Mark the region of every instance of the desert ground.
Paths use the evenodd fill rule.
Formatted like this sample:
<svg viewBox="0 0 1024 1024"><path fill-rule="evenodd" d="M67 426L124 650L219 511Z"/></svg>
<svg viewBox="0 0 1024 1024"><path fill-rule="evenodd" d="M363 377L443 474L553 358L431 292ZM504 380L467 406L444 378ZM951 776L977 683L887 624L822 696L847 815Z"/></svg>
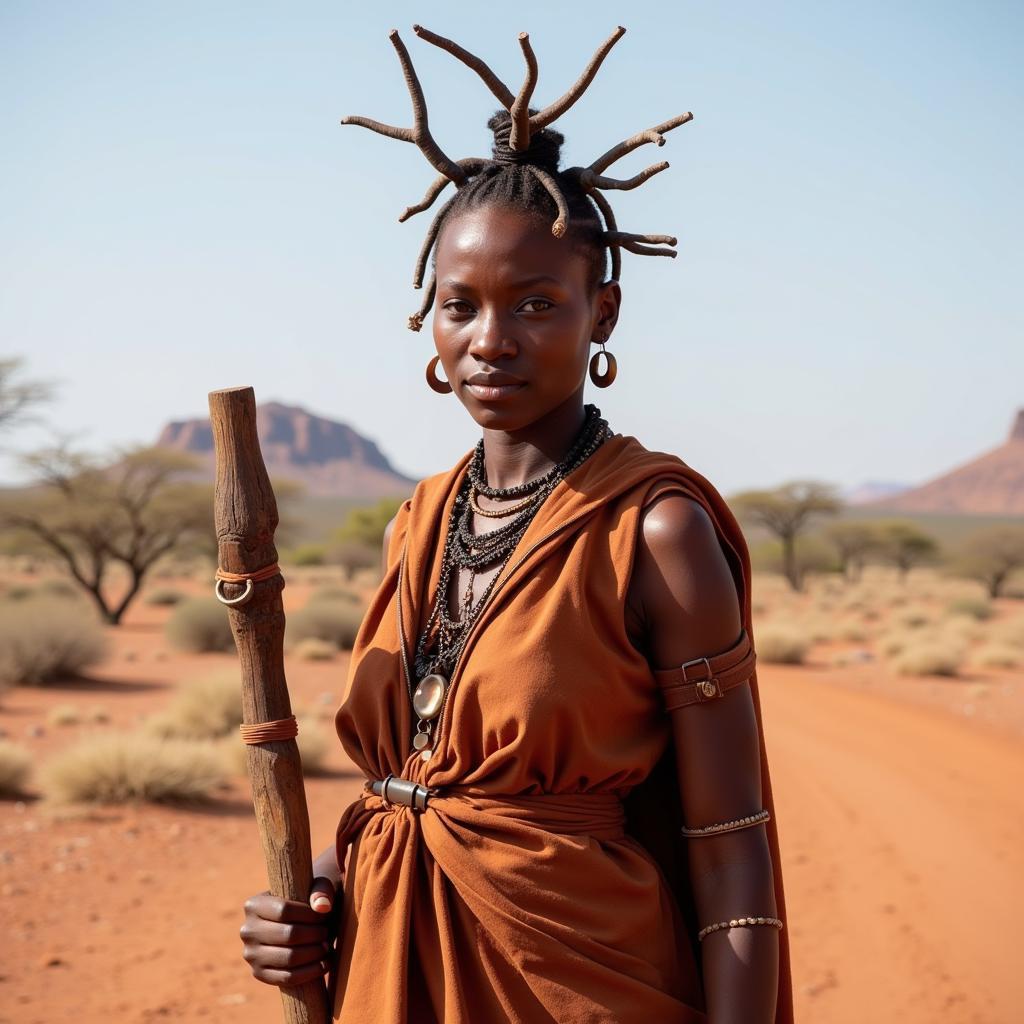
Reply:
<svg viewBox="0 0 1024 1024"><path fill-rule="evenodd" d="M844 1024L869 1020L915 1024L1009 1024L1020 1019L1024 982L1014 941L1024 909L1024 600L1002 599L984 607L975 592L920 570L906 582L870 574L858 584L817 580L806 594L792 595L773 577L755 583L755 634L768 646L797 634L800 664L759 664L761 697L780 831L797 1011L806 1024ZM0 867L6 936L0 975L0 1023L11 1024L179 1021L274 1022L282 1019L278 991L252 979L238 936L244 898L266 886L246 779L236 771L207 804L59 805L44 797L32 775L21 794L0 800ZM106 660L81 675L40 686L15 686L0 695L0 724L6 740L29 749L35 769L86 734L137 729L190 680L234 669L230 653L185 654L169 646L163 626L173 609L138 601L119 628L106 628L110 645ZM335 741L328 745L323 771L306 781L315 853L331 843L338 815L362 784ZM328 735L346 678L347 654L315 662L288 657L289 682L295 708L321 720ZM951 647L956 675L901 675L899 657ZM289 572L285 611L300 610L317 586L340 582L326 569ZM207 593L207 578L195 574L158 581L186 593ZM39 585L39 578L8 573L7 584Z"/></svg>

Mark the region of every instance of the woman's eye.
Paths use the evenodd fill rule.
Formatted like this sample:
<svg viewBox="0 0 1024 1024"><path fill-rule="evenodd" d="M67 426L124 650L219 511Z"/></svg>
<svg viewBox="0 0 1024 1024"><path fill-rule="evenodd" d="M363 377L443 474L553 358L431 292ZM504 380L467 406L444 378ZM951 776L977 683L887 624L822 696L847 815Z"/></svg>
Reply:
<svg viewBox="0 0 1024 1024"><path fill-rule="evenodd" d="M523 304L522 308L529 312L542 312L549 308L550 308L554 305L550 301L542 299L532 299ZM532 305L533 309L529 309Z"/></svg>
<svg viewBox="0 0 1024 1024"><path fill-rule="evenodd" d="M469 312L471 312L471 308L468 303L462 300L453 300L453 301L446 303L444 308L450 312L458 314Z"/></svg>

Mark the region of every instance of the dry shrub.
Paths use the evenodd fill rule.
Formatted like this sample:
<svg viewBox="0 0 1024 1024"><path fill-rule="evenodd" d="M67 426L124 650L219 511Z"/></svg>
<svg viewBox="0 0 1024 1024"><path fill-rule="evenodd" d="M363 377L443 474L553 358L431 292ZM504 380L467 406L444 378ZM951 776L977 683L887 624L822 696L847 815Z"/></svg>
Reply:
<svg viewBox="0 0 1024 1024"><path fill-rule="evenodd" d="M999 642L1017 648L1024 649L1024 618L1016 617L993 623L989 630L989 634L993 641Z"/></svg>
<svg viewBox="0 0 1024 1024"><path fill-rule="evenodd" d="M61 678L72 677L103 659L107 650L106 637L95 613L81 602L49 597L33 596L24 600L4 603L0 610L0 685L42 685Z"/></svg>
<svg viewBox="0 0 1024 1024"><path fill-rule="evenodd" d="M81 716L79 710L75 705L67 704L62 704L52 707L47 716L47 721L51 726L62 727L77 725L81 722Z"/></svg>
<svg viewBox="0 0 1024 1024"><path fill-rule="evenodd" d="M932 617L925 608L914 607L907 607L893 615L893 622L899 626L909 629L919 629L929 625L933 621Z"/></svg>
<svg viewBox="0 0 1024 1024"><path fill-rule="evenodd" d="M896 657L905 649L908 644L912 644L915 638L915 633L909 630L890 630L880 635L876 642L877 648L882 655L888 658Z"/></svg>
<svg viewBox="0 0 1024 1024"><path fill-rule="evenodd" d="M916 676L927 676L931 675L956 677L966 657L962 645L939 636L933 636L925 638L916 638L901 650L893 659L892 666L900 674Z"/></svg>
<svg viewBox="0 0 1024 1024"><path fill-rule="evenodd" d="M869 631L865 625L859 620L852 618L851 619L841 620L837 625L834 632L836 638L846 642L863 643L867 641L869 635Z"/></svg>
<svg viewBox="0 0 1024 1024"><path fill-rule="evenodd" d="M333 644L340 649L351 650L363 617L363 609L348 602L323 600L312 602L287 618L286 635L289 644L293 644L311 637Z"/></svg>
<svg viewBox="0 0 1024 1024"><path fill-rule="evenodd" d="M363 600L359 593L350 588L338 585L322 586L311 594L308 604L324 602L345 602L355 605L363 605Z"/></svg>
<svg viewBox="0 0 1024 1024"><path fill-rule="evenodd" d="M202 597L187 600L178 605L168 620L165 628L168 642L178 649L195 653L229 651L235 649L226 607L212 597Z"/></svg>
<svg viewBox="0 0 1024 1024"><path fill-rule="evenodd" d="M38 591L42 595L70 600L80 600L83 596L83 591L68 579L55 579L51 578L43 581L39 584Z"/></svg>
<svg viewBox="0 0 1024 1024"><path fill-rule="evenodd" d="M311 636L303 639L294 645L292 652L297 659L304 661L324 661L333 659L339 652L338 647L333 643Z"/></svg>
<svg viewBox="0 0 1024 1024"><path fill-rule="evenodd" d="M992 617L993 609L990 601L982 598L972 597L960 597L948 603L947 608L948 614L966 616L977 621L985 621Z"/></svg>
<svg viewBox="0 0 1024 1024"><path fill-rule="evenodd" d="M215 790L226 783L226 772L213 744L160 738L143 734L106 733L90 736L52 758L42 765L40 782L44 795L56 803L117 803L129 801L167 802L204 801L211 799Z"/></svg>
<svg viewBox="0 0 1024 1024"><path fill-rule="evenodd" d="M153 606L168 607L178 605L184 600L186 595L182 591L167 587L162 587L152 590L146 594L144 599L146 604Z"/></svg>
<svg viewBox="0 0 1024 1024"><path fill-rule="evenodd" d="M7 796L15 796L23 793L25 784L31 772L32 754L25 748L8 740L0 739L0 795Z"/></svg>
<svg viewBox="0 0 1024 1024"><path fill-rule="evenodd" d="M1019 648L1006 644L992 642L979 649L975 656L978 666L986 668L1005 668L1010 669L1019 667L1024 661L1024 652Z"/></svg>
<svg viewBox="0 0 1024 1024"><path fill-rule="evenodd" d="M167 708L145 720L145 731L159 737L198 740L211 739L237 732L242 716L241 681L237 674L229 672L208 677L185 684L175 695Z"/></svg>
<svg viewBox="0 0 1024 1024"><path fill-rule="evenodd" d="M811 639L791 626L765 624L757 631L755 645L758 659L766 663L789 664L802 664L811 644Z"/></svg>

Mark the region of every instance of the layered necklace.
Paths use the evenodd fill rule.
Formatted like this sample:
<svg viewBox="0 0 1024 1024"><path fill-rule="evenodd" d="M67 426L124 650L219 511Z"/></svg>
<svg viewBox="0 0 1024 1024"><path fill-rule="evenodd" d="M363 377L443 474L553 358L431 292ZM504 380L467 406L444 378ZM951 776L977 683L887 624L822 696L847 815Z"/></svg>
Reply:
<svg viewBox="0 0 1024 1024"><path fill-rule="evenodd" d="M613 433L595 405L585 404L585 421L565 457L542 476L520 485L506 488L490 487L486 480L483 438L478 442L457 493L448 523L439 579L429 618L417 642L414 663L416 685L411 702L419 719L412 745L426 761L431 756L432 729L447 699L449 682L466 640L502 570L547 496L563 478L585 461ZM461 567L469 570L468 582L460 603L459 618L453 620L448 611L448 597L451 578ZM482 534L474 534L472 528L474 512L488 518L511 518L508 523ZM498 568L477 602L473 603L473 586L476 574L496 564ZM493 499L523 499L508 507L499 509L481 509L478 499L481 495Z"/></svg>

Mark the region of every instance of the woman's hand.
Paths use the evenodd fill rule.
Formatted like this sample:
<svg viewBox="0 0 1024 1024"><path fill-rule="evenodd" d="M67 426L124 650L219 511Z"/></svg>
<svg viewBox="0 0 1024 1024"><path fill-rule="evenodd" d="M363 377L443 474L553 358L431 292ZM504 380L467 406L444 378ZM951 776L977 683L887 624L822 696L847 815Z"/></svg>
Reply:
<svg viewBox="0 0 1024 1024"><path fill-rule="evenodd" d="M254 977L262 982L282 987L296 986L323 976L329 969L333 944L336 937L337 915L332 913L336 896L336 883L329 878L321 876L314 879L308 903L286 900L265 891L250 897L244 904L245 920L240 930L244 948L243 957L249 963Z"/></svg>

